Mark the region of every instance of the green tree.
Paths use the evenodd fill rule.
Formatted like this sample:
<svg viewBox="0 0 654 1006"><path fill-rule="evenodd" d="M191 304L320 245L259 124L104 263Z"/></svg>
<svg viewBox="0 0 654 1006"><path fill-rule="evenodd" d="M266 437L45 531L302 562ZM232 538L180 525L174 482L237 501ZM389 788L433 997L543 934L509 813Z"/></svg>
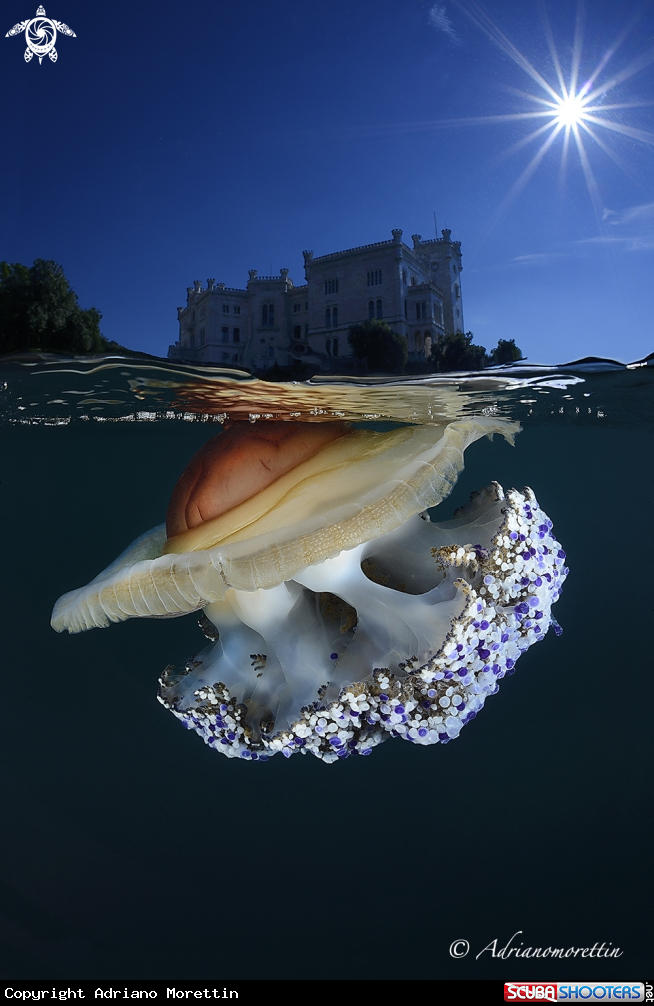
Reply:
<svg viewBox="0 0 654 1006"><path fill-rule="evenodd" d="M94 308L84 310L79 307L77 296L71 288L60 265L52 261L37 259L30 268L19 264L0 263L0 353L23 352L35 350L81 354L106 351L108 344L100 332L99 323L102 315Z"/></svg>
<svg viewBox="0 0 654 1006"><path fill-rule="evenodd" d="M500 339L496 347L492 351L490 355L491 363L495 365L508 364L523 359L522 351L516 345L514 340L504 340Z"/></svg>
<svg viewBox="0 0 654 1006"><path fill-rule="evenodd" d="M438 338L432 348L432 359L438 371L478 370L484 368L488 362L485 348L473 344L473 334L459 332L449 334Z"/></svg>
<svg viewBox="0 0 654 1006"><path fill-rule="evenodd" d="M354 325L349 329L348 340L356 359L364 363L368 372L396 374L401 373L406 363L408 354L406 340L392 330L384 320L370 320Z"/></svg>

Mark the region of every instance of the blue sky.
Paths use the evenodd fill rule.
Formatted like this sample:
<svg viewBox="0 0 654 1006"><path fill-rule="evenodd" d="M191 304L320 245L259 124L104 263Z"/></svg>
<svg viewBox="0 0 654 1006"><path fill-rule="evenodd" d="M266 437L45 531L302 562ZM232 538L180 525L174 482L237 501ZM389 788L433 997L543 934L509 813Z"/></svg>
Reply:
<svg viewBox="0 0 654 1006"><path fill-rule="evenodd" d="M425 3L420 0L282 0L239 5L221 0L84 3L74 0L45 0L46 15L71 26L77 38L57 36L58 61L24 62L25 38L3 36L16 23L34 17L38 0L11 0L2 7L3 211L0 220L0 258L30 264L37 256L61 262L82 306L101 310L103 334L133 348L162 355L177 336L176 312L193 280L214 277L230 286L245 287L249 267L265 274L287 266L296 283L303 282L302 249L322 254L390 237L392 227L427 237L446 225L462 243L465 328L490 349L501 338L513 338L533 362L559 362L590 354L633 360L654 350L654 87L654 4L596 0L585 9L572 2ZM579 88L603 60L606 65L589 89L594 116L609 120L611 128L586 121L597 140L580 127L586 159L585 172L572 136L564 164L562 129L530 171L530 162L550 133L520 143L549 119L506 118L547 109L524 94L553 100L530 71L534 69L560 93L547 25L567 83L580 39Z"/></svg>

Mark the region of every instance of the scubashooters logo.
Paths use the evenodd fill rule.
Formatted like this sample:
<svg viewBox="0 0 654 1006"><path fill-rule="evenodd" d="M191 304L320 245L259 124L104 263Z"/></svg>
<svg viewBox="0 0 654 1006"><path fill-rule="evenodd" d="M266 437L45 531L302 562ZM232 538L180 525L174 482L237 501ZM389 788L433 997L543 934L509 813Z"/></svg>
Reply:
<svg viewBox="0 0 654 1006"><path fill-rule="evenodd" d="M5 37L17 35L24 31L27 44L27 48L24 54L25 62L30 62L34 55L38 56L40 64L46 54L52 62L56 62L58 55L54 46L57 36L57 31L65 35L76 37L75 33L66 25L46 17L44 8L39 5L34 18L17 24L7 32Z"/></svg>

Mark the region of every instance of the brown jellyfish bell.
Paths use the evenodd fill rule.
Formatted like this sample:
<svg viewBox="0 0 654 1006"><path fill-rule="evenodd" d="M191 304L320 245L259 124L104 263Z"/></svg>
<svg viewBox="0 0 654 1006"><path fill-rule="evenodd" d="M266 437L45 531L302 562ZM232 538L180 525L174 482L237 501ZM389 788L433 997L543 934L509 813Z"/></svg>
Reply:
<svg viewBox="0 0 654 1006"><path fill-rule="evenodd" d="M438 503L449 494L463 466L464 451L469 444L483 436L501 433L512 443L518 424L500 419L481 417L440 426L406 426L384 433L356 429L338 437L243 501L169 539L163 524L145 533L87 586L63 596L54 607L52 625L58 631L77 632L133 617L169 616L192 611L223 598L228 589L251 591L275 587L301 570L398 528L410 517ZM256 424L218 434L235 443L253 436ZM193 473L203 457L203 450L188 467ZM185 491L185 479L175 492L174 501ZM213 441L204 449L210 457L214 450ZM298 424L312 430L314 424Z"/></svg>
<svg viewBox="0 0 654 1006"><path fill-rule="evenodd" d="M264 761L271 753L311 752L326 761L368 751L393 734L418 743L444 742L455 736L530 642L542 637L563 576L550 549L533 553L548 575L525 603L538 606L538 620L525 628L512 610L526 591L510 578L527 564L511 552L510 528L547 521L531 495L505 494L495 483L444 524L434 524L424 512L447 497L464 465L464 449L477 439L499 433L512 443L519 425L501 418L481 416L428 425L404 425L386 432L355 428L343 421L234 423L208 442L190 462L173 491L165 523L147 532L86 586L60 597L53 612L52 627L74 633L133 617L172 617L204 608L200 625L213 643L177 673L168 668L160 682L160 701L206 741L226 755ZM481 612L499 641L491 668L483 646L470 647L471 627ZM456 689L448 683L458 660ZM497 564L511 575L497 580Z"/></svg>
<svg viewBox="0 0 654 1006"><path fill-rule="evenodd" d="M168 540L208 522L255 495L314 455L329 443L351 432L349 425L340 422L327 424L272 421L253 425L240 423L229 426L223 434L213 437L193 458L180 478L173 492L166 519ZM175 547L167 547L165 551L181 551Z"/></svg>

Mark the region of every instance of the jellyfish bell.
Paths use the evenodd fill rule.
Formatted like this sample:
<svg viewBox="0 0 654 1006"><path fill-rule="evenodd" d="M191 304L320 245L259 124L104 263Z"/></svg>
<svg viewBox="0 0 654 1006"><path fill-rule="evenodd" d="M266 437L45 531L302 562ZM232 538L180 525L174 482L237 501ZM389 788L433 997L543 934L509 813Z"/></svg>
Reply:
<svg viewBox="0 0 654 1006"><path fill-rule="evenodd" d="M309 752L329 762L354 754L365 754L390 735L421 744L448 742L480 708L523 651L545 634L565 573L564 556L530 490L505 492L494 482L447 522L434 524L424 512L447 497L462 469L465 447L485 435L501 434L511 443L519 425L492 417L479 417L438 425L405 426L383 433L339 423L237 423L210 441L191 461L174 489L165 524L146 532L87 586L63 596L54 607L52 625L58 631L76 632L132 617L169 617L203 609L200 623L211 644L178 672L167 668L160 681L160 701L210 745L232 757L263 760L275 753Z"/></svg>
<svg viewBox="0 0 654 1006"><path fill-rule="evenodd" d="M216 517L264 489L273 482L312 456L329 443L352 431L346 423L296 423L273 421L254 425L237 423L208 441L189 463L174 489L166 517L167 535L169 539Z"/></svg>
<svg viewBox="0 0 654 1006"><path fill-rule="evenodd" d="M52 625L58 631L77 632L133 617L167 617L189 612L224 598L228 589L251 591L276 587L306 568L400 527L410 517L438 503L449 494L463 466L465 448L482 436L500 433L512 443L519 425L502 419L483 417L431 426L406 426L384 433L356 428L333 440L246 499L188 529L168 537L165 523L140 536L108 567L85 586L62 596L54 607ZM197 484L192 474L188 482L183 475L173 494L170 517L172 530L179 531L177 499L192 501ZM237 443L243 434L234 428L220 435ZM213 485L220 481L220 474L209 465Z"/></svg>

